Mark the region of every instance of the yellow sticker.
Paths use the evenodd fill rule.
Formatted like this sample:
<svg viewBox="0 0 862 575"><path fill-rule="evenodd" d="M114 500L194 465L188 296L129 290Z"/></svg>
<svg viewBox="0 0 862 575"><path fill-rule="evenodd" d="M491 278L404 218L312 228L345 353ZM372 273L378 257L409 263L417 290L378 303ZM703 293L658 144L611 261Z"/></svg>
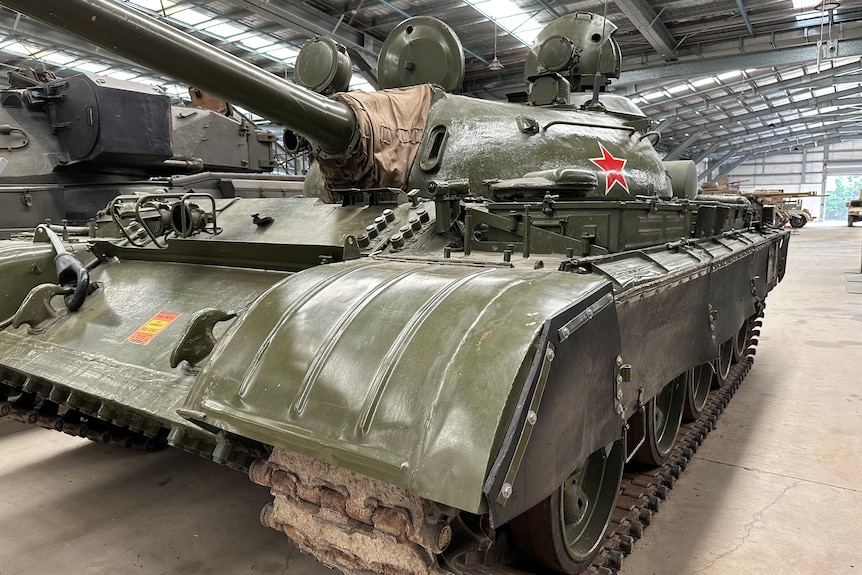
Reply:
<svg viewBox="0 0 862 575"><path fill-rule="evenodd" d="M162 311L157 314L127 338L126 342L130 342L144 345L148 344L152 339L174 321L178 317L182 314L179 313Z"/></svg>

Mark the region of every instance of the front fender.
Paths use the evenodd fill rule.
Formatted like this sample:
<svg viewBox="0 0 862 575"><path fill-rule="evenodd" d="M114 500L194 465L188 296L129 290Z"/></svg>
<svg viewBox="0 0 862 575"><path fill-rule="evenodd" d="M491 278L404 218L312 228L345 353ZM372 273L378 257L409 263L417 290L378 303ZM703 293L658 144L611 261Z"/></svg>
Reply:
<svg viewBox="0 0 862 575"><path fill-rule="evenodd" d="M181 411L203 425L304 454L411 490L423 497L478 514L484 507L482 488L508 428L546 325L583 297L609 285L600 277L551 271L367 259L312 268L286 278L256 300L223 337L201 369Z"/></svg>

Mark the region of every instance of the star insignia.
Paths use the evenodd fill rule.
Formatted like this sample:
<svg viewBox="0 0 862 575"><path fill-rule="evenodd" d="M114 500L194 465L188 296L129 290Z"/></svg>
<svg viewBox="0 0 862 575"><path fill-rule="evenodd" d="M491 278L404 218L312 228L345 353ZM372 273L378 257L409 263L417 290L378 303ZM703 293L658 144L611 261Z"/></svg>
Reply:
<svg viewBox="0 0 862 575"><path fill-rule="evenodd" d="M590 158L589 161L605 171L606 181L606 195L611 190L614 185L618 184L627 192L629 191L627 182L622 170L627 161L626 159L616 158L599 142L602 157L596 158Z"/></svg>

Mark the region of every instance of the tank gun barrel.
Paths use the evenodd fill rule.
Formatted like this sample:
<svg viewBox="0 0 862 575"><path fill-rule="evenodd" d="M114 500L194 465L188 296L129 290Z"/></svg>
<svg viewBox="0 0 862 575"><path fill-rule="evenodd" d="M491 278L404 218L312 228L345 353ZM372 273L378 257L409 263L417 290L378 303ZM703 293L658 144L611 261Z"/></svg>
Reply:
<svg viewBox="0 0 862 575"><path fill-rule="evenodd" d="M177 80L220 96L303 135L329 154L336 155L347 152L354 138L356 119L349 106L341 102L333 101L276 76L142 13L108 0L3 0L3 5L94 43L108 50Z"/></svg>

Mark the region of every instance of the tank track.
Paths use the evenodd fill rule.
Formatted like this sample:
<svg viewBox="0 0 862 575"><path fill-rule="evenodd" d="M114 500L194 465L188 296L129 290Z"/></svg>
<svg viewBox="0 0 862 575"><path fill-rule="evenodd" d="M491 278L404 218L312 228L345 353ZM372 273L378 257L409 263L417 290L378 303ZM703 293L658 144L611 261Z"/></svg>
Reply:
<svg viewBox="0 0 862 575"><path fill-rule="evenodd" d="M246 473L250 464L269 450L262 444L210 433L190 425L183 427L174 425L170 427L161 419L131 410L118 409L111 400L66 388L48 381L22 375L11 370L0 369L0 417L118 447L155 451L170 446Z"/></svg>
<svg viewBox="0 0 862 575"><path fill-rule="evenodd" d="M32 394L22 393L16 397L0 402L0 417L94 441L119 447L139 449L145 451L156 451L167 446L167 430L154 436L147 435L104 421L86 415L76 410L50 402L44 401Z"/></svg>

